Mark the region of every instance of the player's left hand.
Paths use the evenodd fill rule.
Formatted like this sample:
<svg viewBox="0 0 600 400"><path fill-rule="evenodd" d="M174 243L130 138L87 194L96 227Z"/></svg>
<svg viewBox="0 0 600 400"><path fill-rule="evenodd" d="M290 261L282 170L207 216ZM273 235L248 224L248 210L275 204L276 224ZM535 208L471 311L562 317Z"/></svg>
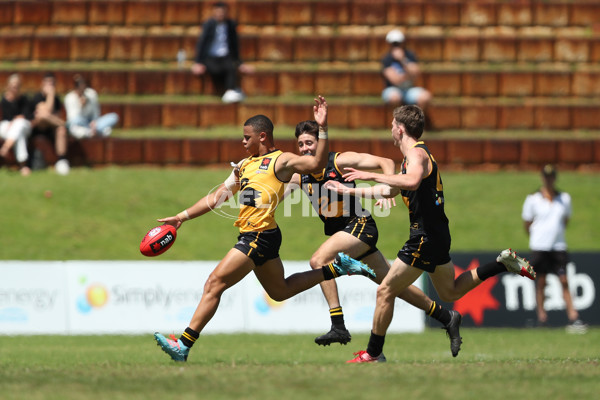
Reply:
<svg viewBox="0 0 600 400"><path fill-rule="evenodd" d="M357 179L362 180L371 180L372 174L372 173L365 171L358 170L350 167L347 167L343 169L348 172L342 175L345 180L345 181L349 182L357 180Z"/></svg>
<svg viewBox="0 0 600 400"><path fill-rule="evenodd" d="M319 95L315 100L314 98L315 104L313 107L315 121L322 127L327 128L327 120L328 106L326 101L323 96Z"/></svg>
<svg viewBox="0 0 600 400"><path fill-rule="evenodd" d="M388 209L392 208L392 207L396 206L395 198L383 198L385 199L380 199L376 201L375 206L380 208L381 209L385 208Z"/></svg>
<svg viewBox="0 0 600 400"><path fill-rule="evenodd" d="M158 222L162 222L166 224L168 224L175 227L177 230L182 225L182 221L176 216L171 216L173 217L169 217L157 219Z"/></svg>
<svg viewBox="0 0 600 400"><path fill-rule="evenodd" d="M331 181L331 180L324 183L323 187L331 191L339 193L349 192L349 188L341 183L342 182L335 181Z"/></svg>

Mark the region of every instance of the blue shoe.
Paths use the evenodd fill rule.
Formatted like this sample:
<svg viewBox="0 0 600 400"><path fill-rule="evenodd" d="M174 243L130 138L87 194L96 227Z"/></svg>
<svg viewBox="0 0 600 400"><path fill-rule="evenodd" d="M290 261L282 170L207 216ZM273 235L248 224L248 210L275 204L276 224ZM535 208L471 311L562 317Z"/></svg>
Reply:
<svg viewBox="0 0 600 400"><path fill-rule="evenodd" d="M166 354L167 353L174 361L183 362L187 361L188 354L190 349L181 342L181 340L177 339L174 335L170 335L171 339L169 339L157 332L154 335L156 342Z"/></svg>
<svg viewBox="0 0 600 400"><path fill-rule="evenodd" d="M346 275L354 275L359 274L367 277L374 280L376 276L374 271L365 264L359 261L352 258L341 252L337 254L337 256L332 264L336 272L337 276Z"/></svg>

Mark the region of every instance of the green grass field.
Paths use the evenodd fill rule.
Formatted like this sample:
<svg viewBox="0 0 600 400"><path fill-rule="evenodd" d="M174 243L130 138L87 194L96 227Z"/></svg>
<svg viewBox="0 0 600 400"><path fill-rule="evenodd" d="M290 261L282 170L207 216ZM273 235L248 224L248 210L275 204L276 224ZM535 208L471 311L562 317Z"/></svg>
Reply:
<svg viewBox="0 0 600 400"><path fill-rule="evenodd" d="M385 350L389 363L380 365L345 365L353 352L366 348L367 335L355 335L351 345L322 348L313 344L314 335L202 335L187 364L175 364L155 345L152 336L0 336L0 399L290 399L387 399L391 398L448 399L590 399L598 397L599 383L600 329L594 327L584 336L567 335L562 329L463 329L464 346L458 358L452 358L444 331L429 328L422 334L388 335ZM26 179L4 169L0 170L0 203L5 230L0 260L32 260L101 259L148 260L139 254L138 243L158 217L172 215L195 202L228 175L227 169L123 168L114 167L98 169L76 168L65 178L48 171L37 172ZM492 173L443 172L447 210L453 234L453 251L501 249L508 246L525 250L528 244L519 215L524 197L539 185L538 173L513 171ZM572 250L600 250L600 235L597 214L600 204L600 177L593 173L561 172L558 185L572 194L575 212L567 236ZM236 233L232 220L211 214L184 225L173 248L158 259L164 260L220 259L235 241ZM281 206L277 216L284 234L281 258L307 260L324 238L318 217L303 217L300 205L292 208L290 217ZM405 206L399 203L389 216L376 219L381 230L379 246L387 257L393 257L409 231Z"/></svg>
<svg viewBox="0 0 600 400"><path fill-rule="evenodd" d="M451 358L448 341L442 331L431 329L422 334L396 334L387 336L385 353L389 361L385 364L348 365L344 362L352 357L352 352L364 348L368 339L367 335L356 335L348 346L318 347L312 342L314 335L210 335L201 337L186 364L172 362L154 343L152 336L63 336L0 337L0 396L3 400L20 399L78 399L284 399L288 400L325 399L486 399L595 399L600 388L598 368L600 352L600 329L592 329L585 335L568 335L561 329L463 329L463 349L457 358Z"/></svg>
<svg viewBox="0 0 600 400"><path fill-rule="evenodd" d="M37 172L25 179L15 172L0 169L0 204L3 225L11 230L4 235L0 260L58 260L75 259L98 260L142 260L138 245L147 230L157 225L156 218L173 215L194 203L228 176L228 169L196 168L109 167L100 169L74 168L69 177L58 176L50 170ZM445 187L446 209L451 225L453 251L494 250L510 247L520 250L527 250L527 239L520 216L524 197L539 186L539 175L535 172L508 171L491 173L442 171ZM600 228L597 217L600 206L600 175L596 173L566 172L559 173L558 186L572 194L574 214L566 237L572 250L600 250ZM164 260L218 260L232 247L238 235L233 220L211 213L183 225L172 249L158 259ZM287 216L284 202L276 213L284 236L281 259L307 260L324 238L321 221L315 216L304 217L301 205L290 206ZM408 235L408 212L400 200L389 216L376 218L380 231L379 247L387 257L393 257ZM44 196L48 190L52 193L51 197Z"/></svg>

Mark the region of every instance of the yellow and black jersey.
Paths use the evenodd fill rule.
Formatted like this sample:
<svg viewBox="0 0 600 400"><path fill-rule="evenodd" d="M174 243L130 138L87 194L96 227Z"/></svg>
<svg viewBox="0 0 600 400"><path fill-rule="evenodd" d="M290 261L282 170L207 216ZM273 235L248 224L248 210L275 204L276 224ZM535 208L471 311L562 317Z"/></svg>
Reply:
<svg viewBox="0 0 600 400"><path fill-rule="evenodd" d="M349 195L343 195L323 188L323 185L330 180L335 180L349 187L355 188L355 182L345 182L337 165L336 160L340 153L336 152L330 152L328 156L328 162L325 168L321 173L305 174L301 175L301 184L302 190L306 193L319 216L324 223L324 230L326 235L331 235L345 228L350 218L355 217L365 217L370 216L369 212L363 209L359 198Z"/></svg>
<svg viewBox="0 0 600 400"><path fill-rule="evenodd" d="M428 149L424 142L420 141L413 146L424 149L427 153L432 166L431 172L427 177L423 179L418 189L414 191L404 190L401 191L403 199L409 210L410 226L410 237L423 236L442 239L449 240L450 236L448 224L448 220L445 214L444 205L444 196L442 179L436 161ZM406 175L406 157L401 164L401 173Z"/></svg>
<svg viewBox="0 0 600 400"><path fill-rule="evenodd" d="M264 155L256 157L252 156L242 161L239 172L240 183L239 200L240 209L238 217L234 225L239 227L240 232L258 232L278 227L273 215L283 196L285 183L278 179L274 170L277 159L283 152L279 150L275 150Z"/></svg>

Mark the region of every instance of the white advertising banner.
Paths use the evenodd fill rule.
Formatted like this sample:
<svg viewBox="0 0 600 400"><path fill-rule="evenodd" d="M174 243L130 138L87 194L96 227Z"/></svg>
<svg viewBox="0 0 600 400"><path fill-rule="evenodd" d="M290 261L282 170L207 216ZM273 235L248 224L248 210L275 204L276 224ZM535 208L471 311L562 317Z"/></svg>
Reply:
<svg viewBox="0 0 600 400"><path fill-rule="evenodd" d="M65 274L66 268L63 262L43 262L1 261L0 266L0 333L61 334L67 332L67 305L69 301L67 293Z"/></svg>
<svg viewBox="0 0 600 400"><path fill-rule="evenodd" d="M179 333L186 327L201 297L204 283L218 261L178 262L140 261L89 261L35 262L1 261L0 269L3 278L0 282L0 334L36 333L85 334L125 333L138 334L156 332ZM254 275L250 275L224 293L217 313L205 328L204 333L260 332L265 333L287 333L300 332L323 333L330 327L328 307L318 285L283 302L275 302L268 297ZM352 332L370 332L375 301L376 285L362 276L338 277L337 282L348 329ZM390 332L421 332L424 328L424 312L398 300ZM309 262L285 262L286 276L306 270Z"/></svg>

